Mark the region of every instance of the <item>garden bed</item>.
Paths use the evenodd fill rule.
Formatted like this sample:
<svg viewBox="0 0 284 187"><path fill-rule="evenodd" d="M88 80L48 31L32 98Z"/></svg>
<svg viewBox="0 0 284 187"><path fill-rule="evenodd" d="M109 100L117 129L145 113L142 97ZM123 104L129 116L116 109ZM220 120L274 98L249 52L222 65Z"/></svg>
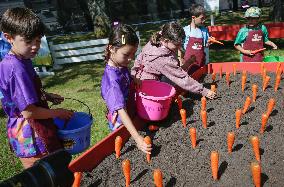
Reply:
<svg viewBox="0 0 284 187"><path fill-rule="evenodd" d="M237 74L235 78L231 73L231 84L229 88L226 83L224 74L221 80L217 74L217 86L218 98L207 102L208 124L207 129L203 129L200 117L200 96L192 95L183 101L183 106L187 111L187 126L185 129L182 125L176 104L172 105L168 119L158 124L162 127L155 133L147 131L141 133L152 137L153 143L152 159L149 165L146 160L146 155L137 149L134 141L131 139L123 146L121 158L116 159L114 154L107 157L91 172L85 172L82 182L82 186L125 186L125 181L121 165L122 159L129 159L131 162L131 186L154 186L153 179L153 170L159 168L163 173L163 186L253 186L250 168L250 163L256 160L249 139L250 136L255 135L260 138L260 144L262 175L262 182L263 186L284 186L284 137L283 118L284 114L283 107L283 79L278 91L274 92L273 88L275 79L274 73L268 73L271 77L270 85L264 93L262 90L262 79L260 75L248 74L245 92L241 93L241 75ZM257 84L259 89L256 102L251 105L248 111L241 119L241 127L236 130L235 123L235 110L243 107L246 97L252 95L251 88L253 83ZM276 105L268 121L266 130L263 135L259 133L261 122L261 116L266 110L267 103L270 98L276 99ZM219 165L219 181L214 181L212 177L210 165L210 155L211 151L218 151L220 156ZM227 132L234 131L236 136L232 154L228 154L227 149ZM189 134L189 127L196 127L197 131L197 148L192 150ZM203 81L207 87L210 87L211 79L211 75L203 76Z"/></svg>

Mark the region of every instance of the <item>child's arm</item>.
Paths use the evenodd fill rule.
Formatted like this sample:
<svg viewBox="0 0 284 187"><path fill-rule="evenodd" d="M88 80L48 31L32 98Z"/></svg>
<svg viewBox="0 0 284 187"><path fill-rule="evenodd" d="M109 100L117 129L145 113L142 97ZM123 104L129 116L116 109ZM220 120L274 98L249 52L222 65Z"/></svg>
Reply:
<svg viewBox="0 0 284 187"><path fill-rule="evenodd" d="M271 46L274 50L278 49L277 45L273 42L269 40L265 42L265 44Z"/></svg>
<svg viewBox="0 0 284 187"><path fill-rule="evenodd" d="M64 97L61 96L57 94L51 93L44 92L46 93L44 93L46 97L46 100L51 102L56 105L59 104L64 101Z"/></svg>
<svg viewBox="0 0 284 187"><path fill-rule="evenodd" d="M236 49L242 53L246 55L253 56L253 53L252 55L251 50L246 50L241 47L242 46L237 44L233 46L236 48L234 49Z"/></svg>
<svg viewBox="0 0 284 187"><path fill-rule="evenodd" d="M124 110L123 108L118 110L118 113L122 122L125 126L135 141L137 145L138 148L142 151L146 153L152 154L151 153L151 145L147 145L144 141L144 138L140 135L139 135L130 118L125 109Z"/></svg>
<svg viewBox="0 0 284 187"><path fill-rule="evenodd" d="M29 119L46 119L55 118L57 117L63 119L69 119L73 116L73 112L65 109L49 109L41 107L36 106L36 105L31 104L27 106L21 113L22 114L24 118Z"/></svg>

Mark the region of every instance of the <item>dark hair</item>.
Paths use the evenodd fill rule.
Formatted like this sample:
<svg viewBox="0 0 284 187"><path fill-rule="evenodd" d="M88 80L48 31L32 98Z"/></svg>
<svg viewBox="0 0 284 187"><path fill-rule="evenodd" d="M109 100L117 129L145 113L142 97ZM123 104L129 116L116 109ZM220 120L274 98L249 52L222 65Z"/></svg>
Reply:
<svg viewBox="0 0 284 187"><path fill-rule="evenodd" d="M173 42L180 42L184 39L185 35L185 33L182 27L179 23L175 22L170 22L165 24L161 27L161 31L157 32L153 34L150 40L151 44L157 46L157 47L161 45L161 42L159 42L163 39L167 39Z"/></svg>
<svg viewBox="0 0 284 187"><path fill-rule="evenodd" d="M190 7L189 12L190 17L195 16L195 17L199 17L200 15L205 14L205 8L199 4L194 4Z"/></svg>
<svg viewBox="0 0 284 187"><path fill-rule="evenodd" d="M139 39L134 30L131 26L124 24L119 23L115 25L114 25L111 30L110 32L109 39L109 43L105 51L105 58L106 62L109 58L110 57L110 53L109 46L112 46L116 48L120 48L128 44L128 45L137 46L139 43Z"/></svg>
<svg viewBox="0 0 284 187"><path fill-rule="evenodd" d="M31 10L27 8L22 8L19 7L15 8L7 9L4 13L1 18L0 26L0 30L9 34L13 36L19 35L29 40L34 38L38 36L43 36L44 32L44 25L40 18Z"/></svg>

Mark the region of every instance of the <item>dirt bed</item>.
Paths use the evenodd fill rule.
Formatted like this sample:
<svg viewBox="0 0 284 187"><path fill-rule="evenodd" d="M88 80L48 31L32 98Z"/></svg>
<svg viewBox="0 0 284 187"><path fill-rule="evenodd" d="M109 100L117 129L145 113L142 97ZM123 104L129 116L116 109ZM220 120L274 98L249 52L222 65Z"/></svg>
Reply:
<svg viewBox="0 0 284 187"><path fill-rule="evenodd" d="M271 77L270 85L264 93L262 90L262 79L260 75L256 75L248 74L246 88L244 93L241 92L241 75L239 74L235 77L231 75L231 84L229 88L225 83L225 74L221 81L218 74L216 82L218 86L218 98L207 102L208 124L208 128L204 130L200 117L200 97L195 95L189 96L183 100L183 106L187 111L187 128L183 128L180 117L176 104L172 105L168 118L158 124L162 127L157 132L153 133L146 131L141 133L152 136L153 144L152 160L149 165L146 161L146 155L137 149L134 142L131 138L122 149L122 154L120 159L115 159L115 153L109 156L98 166L91 173L84 173L82 186L125 186L125 181L122 170L121 164L122 160L128 158L131 162L131 186L137 186L141 187L154 186L153 179L153 170L157 168L161 169L163 173L163 182L164 186L201 186L199 187L212 186L226 187L233 186L243 186L241 187L253 186L250 168L250 163L256 160L255 159L249 139L250 136L256 135L260 138L262 177L262 186L284 186L284 126L283 95L284 81L282 80L279 90L275 93L273 89L275 78L274 73L268 73ZM249 111L241 118L241 127L236 130L235 123L235 110L243 107L246 97L252 95L251 87L253 83L257 84L259 88L258 95L256 102L251 105ZM261 116L266 110L267 103L270 98L275 98L276 105L268 121L267 127L265 133L260 135L259 131L261 124ZM219 180L215 182L212 178L210 164L210 152L215 150L219 152L220 156L219 163ZM226 136L229 131L235 132L236 136L232 154L228 154L227 149ZM189 127L196 127L198 144L196 149L192 149L189 134ZM207 75L202 79L206 86L210 88L211 76Z"/></svg>

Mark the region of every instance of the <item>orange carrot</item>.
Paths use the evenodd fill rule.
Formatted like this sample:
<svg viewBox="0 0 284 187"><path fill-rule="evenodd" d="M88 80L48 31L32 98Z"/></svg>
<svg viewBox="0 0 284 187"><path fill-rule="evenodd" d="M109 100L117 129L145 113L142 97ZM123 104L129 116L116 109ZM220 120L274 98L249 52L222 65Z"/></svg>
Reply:
<svg viewBox="0 0 284 187"><path fill-rule="evenodd" d="M216 79L216 73L214 71L211 76L212 76L212 81L214 82Z"/></svg>
<svg viewBox="0 0 284 187"><path fill-rule="evenodd" d="M264 65L263 61L260 65L261 70L260 71L261 75L263 76Z"/></svg>
<svg viewBox="0 0 284 187"><path fill-rule="evenodd" d="M227 140L228 152L231 153L232 153L232 150L235 139L235 134L232 132L228 132L227 136Z"/></svg>
<svg viewBox="0 0 284 187"><path fill-rule="evenodd" d="M264 80L263 87L263 91L265 91L265 89L266 89L268 85L270 80L270 76L266 76Z"/></svg>
<svg viewBox="0 0 284 187"><path fill-rule="evenodd" d="M119 158L121 153L120 152L122 145L122 138L119 136L117 136L115 140L115 146L116 158L118 159Z"/></svg>
<svg viewBox="0 0 284 187"><path fill-rule="evenodd" d="M217 91L216 86L217 85L213 84L211 86L211 91L216 92Z"/></svg>
<svg viewBox="0 0 284 187"><path fill-rule="evenodd" d="M242 85L241 83L242 88L242 92L244 92L246 83L246 76L244 74L242 77Z"/></svg>
<svg viewBox="0 0 284 187"><path fill-rule="evenodd" d="M185 126L186 128L186 110L185 109L181 109L180 112L182 123L184 128Z"/></svg>
<svg viewBox="0 0 284 187"><path fill-rule="evenodd" d="M196 148L196 128L192 127L189 129L191 142L192 144L192 148Z"/></svg>
<svg viewBox="0 0 284 187"><path fill-rule="evenodd" d="M241 109L237 109L236 112L236 128L238 129L240 127L240 123L242 112L242 110Z"/></svg>
<svg viewBox="0 0 284 187"><path fill-rule="evenodd" d="M275 99L271 98L268 103L267 108L267 112L266 113L268 117L270 116L271 112L272 112L274 107L275 107L275 102L276 104Z"/></svg>
<svg viewBox="0 0 284 187"><path fill-rule="evenodd" d="M200 112L203 126L203 128L207 128L207 112L203 110L201 110L201 114Z"/></svg>
<svg viewBox="0 0 284 187"><path fill-rule="evenodd" d="M75 172L74 175L74 181L72 185L72 187L80 187L80 185L82 177L82 173L80 172Z"/></svg>
<svg viewBox="0 0 284 187"><path fill-rule="evenodd" d="M207 111L206 110L206 98L204 95L201 99L201 110Z"/></svg>
<svg viewBox="0 0 284 187"><path fill-rule="evenodd" d="M262 113L262 121L261 126L260 133L264 133L265 129L268 119L268 115L264 113L263 115Z"/></svg>
<svg viewBox="0 0 284 187"><path fill-rule="evenodd" d="M261 187L261 167L259 163L258 162L254 162L252 163L251 164L251 169L253 180L255 187Z"/></svg>
<svg viewBox="0 0 284 187"><path fill-rule="evenodd" d="M213 179L216 180L218 179L218 171L219 159L219 155L217 151L212 151L211 154L211 167Z"/></svg>
<svg viewBox="0 0 284 187"><path fill-rule="evenodd" d="M228 72L226 72L226 81L228 86L230 86L230 73Z"/></svg>
<svg viewBox="0 0 284 187"><path fill-rule="evenodd" d="M279 63L281 62L277 63L276 71L276 75L280 74L279 73L280 70L281 72L281 63Z"/></svg>
<svg viewBox="0 0 284 187"><path fill-rule="evenodd" d="M225 44L215 39L217 38L214 37L209 37L208 40L208 42L222 44L220 45L224 45Z"/></svg>
<svg viewBox="0 0 284 187"><path fill-rule="evenodd" d="M126 187L128 187L130 184L130 172L131 168L130 161L129 159L124 159L126 160L123 160L122 164L123 172L125 177L125 181Z"/></svg>
<svg viewBox="0 0 284 187"><path fill-rule="evenodd" d="M257 93L258 89L258 86L255 84L253 84L252 87L253 96L252 97L253 102L256 102Z"/></svg>
<svg viewBox="0 0 284 187"><path fill-rule="evenodd" d="M177 102L179 110L182 109L182 100L179 95L176 100L177 100Z"/></svg>
<svg viewBox="0 0 284 187"><path fill-rule="evenodd" d="M163 176L161 170L157 169L155 169L154 172L153 176L155 185L157 186L155 187L163 187Z"/></svg>
<svg viewBox="0 0 284 187"><path fill-rule="evenodd" d="M147 135L144 139L144 142L149 145L150 144L152 143L151 138L148 136ZM151 157L151 155L147 153L146 158L148 163L150 163Z"/></svg>
<svg viewBox="0 0 284 187"><path fill-rule="evenodd" d="M267 48L261 48L263 49L259 49L251 51L252 54L255 54L263 51Z"/></svg>
<svg viewBox="0 0 284 187"><path fill-rule="evenodd" d="M254 154L257 161L260 161L260 157L259 142L259 138L256 136L252 136L250 139L253 149Z"/></svg>
<svg viewBox="0 0 284 187"><path fill-rule="evenodd" d="M251 103L251 101L250 97L247 97L244 105L242 113L245 114L247 111Z"/></svg>
<svg viewBox="0 0 284 187"><path fill-rule="evenodd" d="M247 78L247 74L246 70L243 70L242 75L242 76L246 76Z"/></svg>
<svg viewBox="0 0 284 187"><path fill-rule="evenodd" d="M222 69L222 65L220 65L220 67L219 71L220 69L219 74L221 80L222 77L222 72L223 74Z"/></svg>
<svg viewBox="0 0 284 187"><path fill-rule="evenodd" d="M280 84L281 79L281 75L277 75L275 82L274 91L276 92L277 91Z"/></svg>
<svg viewBox="0 0 284 187"><path fill-rule="evenodd" d="M267 75L267 69L265 68L263 68L263 74L262 75L264 81L265 79L265 78Z"/></svg>
<svg viewBox="0 0 284 187"><path fill-rule="evenodd" d="M148 128L150 131L156 131L160 128L158 126L154 125L149 125Z"/></svg>
<svg viewBox="0 0 284 187"><path fill-rule="evenodd" d="M236 64L233 64L233 73L235 77L236 75Z"/></svg>

